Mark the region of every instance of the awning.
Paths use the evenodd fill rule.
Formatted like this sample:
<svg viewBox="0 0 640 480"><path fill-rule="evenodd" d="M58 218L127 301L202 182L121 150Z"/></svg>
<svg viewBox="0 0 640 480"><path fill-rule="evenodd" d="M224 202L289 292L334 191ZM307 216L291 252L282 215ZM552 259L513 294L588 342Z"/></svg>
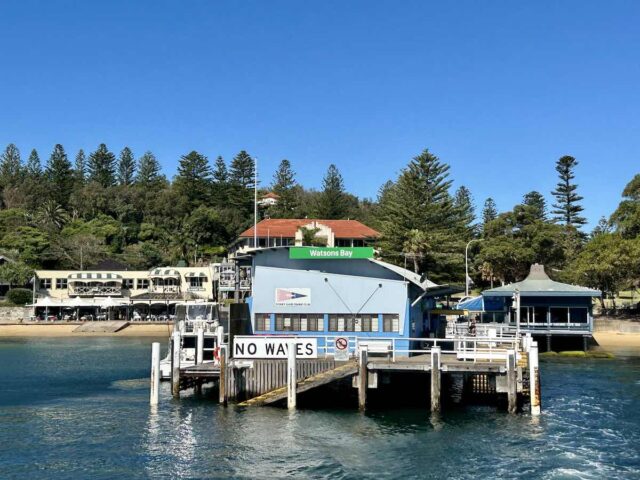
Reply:
<svg viewBox="0 0 640 480"><path fill-rule="evenodd" d="M480 312L484 311L484 306L483 297L481 294L480 296L474 297L458 303L454 308L457 310L464 310L476 312Z"/></svg>
<svg viewBox="0 0 640 480"><path fill-rule="evenodd" d="M149 276L153 278L180 278L180 274L177 270L173 269L165 268L157 268L150 271Z"/></svg>
<svg viewBox="0 0 640 480"><path fill-rule="evenodd" d="M185 278L207 278L207 275L203 272L189 272L185 274Z"/></svg>
<svg viewBox="0 0 640 480"><path fill-rule="evenodd" d="M112 273L85 272L80 272L68 275L68 280L81 281L89 281L93 280L100 281L105 281L122 282L122 276L118 274Z"/></svg>

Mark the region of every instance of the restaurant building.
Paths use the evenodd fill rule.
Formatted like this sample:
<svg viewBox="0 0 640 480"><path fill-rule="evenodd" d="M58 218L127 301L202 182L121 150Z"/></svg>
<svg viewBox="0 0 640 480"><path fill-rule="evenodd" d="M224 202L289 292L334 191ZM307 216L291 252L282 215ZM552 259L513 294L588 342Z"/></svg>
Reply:
<svg viewBox="0 0 640 480"><path fill-rule="evenodd" d="M256 226L256 235L257 245L254 245L254 226L241 233L230 249L231 256L245 253L254 248L261 248L285 246L301 246L305 244L305 233L313 232L312 245L330 247L362 247L372 245L379 236L379 232L355 220L290 219L266 219L259 222Z"/></svg>

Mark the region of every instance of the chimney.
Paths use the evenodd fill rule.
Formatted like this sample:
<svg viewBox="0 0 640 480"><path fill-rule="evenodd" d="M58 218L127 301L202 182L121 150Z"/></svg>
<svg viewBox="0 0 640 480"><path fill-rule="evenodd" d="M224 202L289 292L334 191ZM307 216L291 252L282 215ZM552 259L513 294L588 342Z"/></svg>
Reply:
<svg viewBox="0 0 640 480"><path fill-rule="evenodd" d="M526 280L550 280L544 269L544 265L538 264L536 263L531 265L530 272Z"/></svg>

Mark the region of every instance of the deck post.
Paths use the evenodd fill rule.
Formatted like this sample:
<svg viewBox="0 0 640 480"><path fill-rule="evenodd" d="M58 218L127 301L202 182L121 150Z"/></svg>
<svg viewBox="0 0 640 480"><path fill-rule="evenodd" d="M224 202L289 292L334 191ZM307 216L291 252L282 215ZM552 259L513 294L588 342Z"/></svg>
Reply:
<svg viewBox="0 0 640 480"><path fill-rule="evenodd" d="M150 383L150 405L154 406L158 405L159 397L160 369L160 343L154 341L152 344L151 366Z"/></svg>
<svg viewBox="0 0 640 480"><path fill-rule="evenodd" d="M221 325L216 328L217 342L217 347L221 347L224 343L224 327Z"/></svg>
<svg viewBox="0 0 640 480"><path fill-rule="evenodd" d="M588 348L588 336L584 335L583 336L583 351L586 352L587 352Z"/></svg>
<svg viewBox="0 0 640 480"><path fill-rule="evenodd" d="M539 373L538 350L538 346L537 342L532 342L530 346L529 355L529 367L530 389L530 397L531 415L540 415L541 411L540 392Z"/></svg>
<svg viewBox="0 0 640 480"><path fill-rule="evenodd" d="M360 346L358 353L358 401L359 409L363 412L366 408L366 400L368 384L368 371L367 367L368 359L368 349L364 346Z"/></svg>
<svg viewBox="0 0 640 480"><path fill-rule="evenodd" d="M204 345L204 330L201 326L197 332L196 358L196 365L199 365L203 363Z"/></svg>
<svg viewBox="0 0 640 480"><path fill-rule="evenodd" d="M287 367L287 404L289 409L295 409L296 407L297 384L296 371L296 341L291 341L288 346Z"/></svg>
<svg viewBox="0 0 640 480"><path fill-rule="evenodd" d="M431 412L439 412L441 408L441 347L435 345L431 350Z"/></svg>
<svg viewBox="0 0 640 480"><path fill-rule="evenodd" d="M516 360L516 350L507 350L507 382L508 404L508 413L517 413L517 383Z"/></svg>
<svg viewBox="0 0 640 480"><path fill-rule="evenodd" d="M180 394L180 365L181 343L180 329L175 329L172 335L171 349L172 347L171 356L172 360L171 369L171 376L172 394L174 398L179 398Z"/></svg>
<svg viewBox="0 0 640 480"><path fill-rule="evenodd" d="M551 336L549 333L546 337L546 351L549 352L551 351L552 344L551 340Z"/></svg>
<svg viewBox="0 0 640 480"><path fill-rule="evenodd" d="M220 405L227 406L226 378L227 374L227 348L225 345L221 345L219 355L220 355L220 359L219 386L219 401Z"/></svg>

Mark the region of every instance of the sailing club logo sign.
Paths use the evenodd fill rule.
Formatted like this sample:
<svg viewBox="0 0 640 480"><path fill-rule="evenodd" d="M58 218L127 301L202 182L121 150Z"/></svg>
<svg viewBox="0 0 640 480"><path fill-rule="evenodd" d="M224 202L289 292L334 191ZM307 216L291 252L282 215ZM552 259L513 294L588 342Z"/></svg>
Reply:
<svg viewBox="0 0 640 480"><path fill-rule="evenodd" d="M275 304L278 305L288 306L295 305L311 305L311 290L308 288L275 288Z"/></svg>

